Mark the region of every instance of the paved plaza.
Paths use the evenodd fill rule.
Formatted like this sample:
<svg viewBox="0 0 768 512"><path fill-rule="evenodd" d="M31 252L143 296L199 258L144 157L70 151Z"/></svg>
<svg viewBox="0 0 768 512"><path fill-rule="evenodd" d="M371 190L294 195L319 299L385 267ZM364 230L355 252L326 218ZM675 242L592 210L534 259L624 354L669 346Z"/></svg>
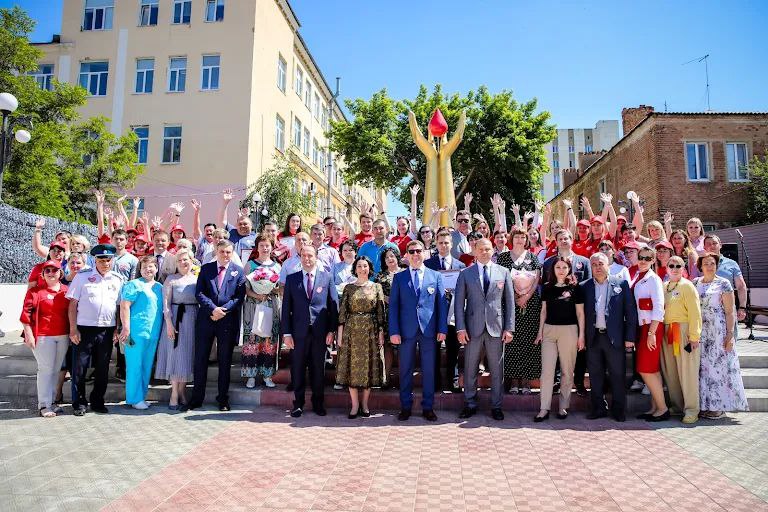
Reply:
<svg viewBox="0 0 768 512"><path fill-rule="evenodd" d="M610 420L587 421L580 412L565 420L533 425L530 413L512 413L500 424L481 414L461 423L452 412L443 412L438 423L428 424L418 416L401 424L391 412L349 421L341 411L332 411L323 419L309 413L299 419L290 418L286 411L273 407L219 413L211 408L187 413L172 413L158 405L143 413L115 404L108 415L66 416L45 420L5 402L0 413L0 510L9 511L65 510L82 511L177 510L181 511L298 510L370 511L564 511L768 511L768 413L736 414L718 422L702 421L690 428L673 421L654 428L634 419L620 425Z"/></svg>

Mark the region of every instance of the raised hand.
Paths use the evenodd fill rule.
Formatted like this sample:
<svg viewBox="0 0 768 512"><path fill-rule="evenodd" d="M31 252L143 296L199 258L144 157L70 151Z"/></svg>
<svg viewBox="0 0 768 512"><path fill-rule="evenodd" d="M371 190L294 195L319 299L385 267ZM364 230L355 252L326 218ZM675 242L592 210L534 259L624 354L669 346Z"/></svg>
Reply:
<svg viewBox="0 0 768 512"><path fill-rule="evenodd" d="M487 222L483 215L478 213L474 213L476 214L473 214L473 218L481 222L483 222L487 223Z"/></svg>
<svg viewBox="0 0 768 512"><path fill-rule="evenodd" d="M145 209L142 213L141 217L139 220L143 225L148 226L149 224L149 216L147 211Z"/></svg>
<svg viewBox="0 0 768 512"><path fill-rule="evenodd" d="M411 194L413 196L417 196L419 191L420 191L420 186L417 184L410 188Z"/></svg>
<svg viewBox="0 0 768 512"><path fill-rule="evenodd" d="M116 203L117 205L121 205L127 198L127 195L123 195L117 198Z"/></svg>
<svg viewBox="0 0 768 512"><path fill-rule="evenodd" d="M636 203L639 202L639 198L638 194L634 191L629 191L627 194L627 198L631 201Z"/></svg>
<svg viewBox="0 0 768 512"><path fill-rule="evenodd" d="M94 191L94 195L96 199L97 203L101 203L103 204L105 199L105 195L103 191L97 189Z"/></svg>
<svg viewBox="0 0 768 512"><path fill-rule="evenodd" d="M199 212L201 206L200 202L196 199L193 198L190 202L191 207L197 212Z"/></svg>
<svg viewBox="0 0 768 512"><path fill-rule="evenodd" d="M155 229L160 229L162 222L162 218L159 216L155 216L154 218L153 216L151 223L152 227L157 228Z"/></svg>
<svg viewBox="0 0 768 512"><path fill-rule="evenodd" d="M562 201L564 206L567 208L572 208L572 200L568 199L563 199Z"/></svg>
<svg viewBox="0 0 768 512"><path fill-rule="evenodd" d="M229 203L233 198L233 192L231 188L228 188L223 190L222 194L222 198L224 202Z"/></svg>
<svg viewBox="0 0 768 512"><path fill-rule="evenodd" d="M133 204L134 210L138 210L139 207L141 203L141 197L137 196L136 196L132 198L132 202Z"/></svg>
<svg viewBox="0 0 768 512"><path fill-rule="evenodd" d="M519 215L520 209L520 205L516 204L512 204L511 206L512 212Z"/></svg>
<svg viewBox="0 0 768 512"><path fill-rule="evenodd" d="M175 211L177 214L181 214L181 213L185 207L185 205L181 202L175 202L170 205L169 208L171 211Z"/></svg>
<svg viewBox="0 0 768 512"><path fill-rule="evenodd" d="M470 206L472 202L473 198L473 194L468 192L464 194L464 208L468 211L470 211Z"/></svg>
<svg viewBox="0 0 768 512"><path fill-rule="evenodd" d="M542 201L538 200L536 200L534 204L535 208L535 211L541 211L544 205L544 204Z"/></svg>
<svg viewBox="0 0 768 512"><path fill-rule="evenodd" d="M533 212L525 212L522 218L522 223L524 227L527 226L527 222L528 220L533 218L534 214Z"/></svg>
<svg viewBox="0 0 768 512"><path fill-rule="evenodd" d="M583 196L581 199L580 203L583 208L586 209L591 209L591 206L589 200L586 196Z"/></svg>
<svg viewBox="0 0 768 512"><path fill-rule="evenodd" d="M433 215L438 214L436 213L440 210L436 201L433 201L430 205L430 210Z"/></svg>
<svg viewBox="0 0 768 512"><path fill-rule="evenodd" d="M364 200L360 200L360 208L362 213L366 213L366 214L370 213L371 206Z"/></svg>
<svg viewBox="0 0 768 512"><path fill-rule="evenodd" d="M452 221L456 218L457 210L457 209L456 205L452 205L448 207L444 209L444 210L448 212L449 219Z"/></svg>
<svg viewBox="0 0 768 512"><path fill-rule="evenodd" d="M43 229L43 228L45 225L45 218L41 217L40 217L36 219L35 224L35 228L38 229Z"/></svg>
<svg viewBox="0 0 768 512"><path fill-rule="evenodd" d="M114 214L113 210L109 207L105 207L103 211L106 216L111 219L114 215Z"/></svg>
<svg viewBox="0 0 768 512"><path fill-rule="evenodd" d="M547 203L544 207L544 211L546 215L551 217L552 211L552 207L551 203Z"/></svg>
<svg viewBox="0 0 768 512"><path fill-rule="evenodd" d="M245 207L243 208L241 208L238 213L238 217L241 218L249 217L251 212L250 209L251 208Z"/></svg>
<svg viewBox="0 0 768 512"><path fill-rule="evenodd" d="M124 228L124 219L121 217L117 217L114 222L115 222L115 225L119 228Z"/></svg>
<svg viewBox="0 0 768 512"><path fill-rule="evenodd" d="M608 204L612 203L613 196L609 193L601 193L600 197L603 202L603 203Z"/></svg>
<svg viewBox="0 0 768 512"><path fill-rule="evenodd" d="M667 224L671 224L673 221L674 217L672 212L670 211L666 211L664 214L664 223Z"/></svg>

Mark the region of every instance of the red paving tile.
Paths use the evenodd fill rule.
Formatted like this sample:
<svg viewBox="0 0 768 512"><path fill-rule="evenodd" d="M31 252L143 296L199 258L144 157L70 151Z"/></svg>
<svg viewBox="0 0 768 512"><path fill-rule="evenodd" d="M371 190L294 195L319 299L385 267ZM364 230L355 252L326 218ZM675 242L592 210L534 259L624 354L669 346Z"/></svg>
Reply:
<svg viewBox="0 0 768 512"><path fill-rule="evenodd" d="M251 421L234 422L103 509L111 511L176 510L250 510L415 511L464 510L539 512L571 510L590 512L639 511L714 511L755 512L768 509L768 505L657 431L633 422L623 431L579 421L535 428L522 419L513 417L507 426L411 423L408 427L383 421L367 426L350 427L336 418L290 423L273 414L267 421L255 414Z"/></svg>

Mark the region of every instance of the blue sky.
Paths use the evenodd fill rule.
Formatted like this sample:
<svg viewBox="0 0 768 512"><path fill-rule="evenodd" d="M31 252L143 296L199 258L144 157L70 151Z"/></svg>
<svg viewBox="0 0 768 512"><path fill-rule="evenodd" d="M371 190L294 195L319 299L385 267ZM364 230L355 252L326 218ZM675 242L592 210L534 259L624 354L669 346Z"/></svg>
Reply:
<svg viewBox="0 0 768 512"><path fill-rule="evenodd" d="M768 51L768 40L763 36L768 23L768 3L762 0L718 2L709 0L632 2L620 0L602 2L399 0L375 1L345 0L292 0L292 5L302 25L301 32L329 82L341 75L342 98L367 97L384 86L395 98L412 97L420 84L441 83L446 91L463 93L484 83L493 91L510 88L521 101L537 97L540 109L548 110L559 127L591 127L598 119L619 119L622 107L645 104L672 111L697 111L706 110L704 64L683 62L708 54L712 109L720 111L768 111L768 69L764 58ZM0 0L0 6L21 5L39 22L33 40L47 40L60 29L61 0Z"/></svg>

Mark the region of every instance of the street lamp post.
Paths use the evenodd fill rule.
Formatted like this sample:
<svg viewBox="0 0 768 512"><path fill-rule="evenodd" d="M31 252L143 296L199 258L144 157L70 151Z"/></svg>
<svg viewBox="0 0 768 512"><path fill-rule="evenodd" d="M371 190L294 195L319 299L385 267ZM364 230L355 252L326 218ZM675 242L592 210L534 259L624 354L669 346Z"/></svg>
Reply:
<svg viewBox="0 0 768 512"><path fill-rule="evenodd" d="M259 232L261 228L261 224L262 216L268 216L268 211L266 201L265 202L259 192L255 192L252 197L253 209L255 218L253 220L256 227L256 231Z"/></svg>
<svg viewBox="0 0 768 512"><path fill-rule="evenodd" d="M18 108L18 101L15 96L9 93L0 93L0 112L2 115L2 123L0 126L0 201L2 196L3 178L6 165L10 162L12 138L10 134L14 133L15 140L20 143L27 143L31 138L30 132L26 129L19 129L14 132L17 125L24 126L31 129L32 125L31 121L27 118L21 116L12 118L11 114Z"/></svg>

